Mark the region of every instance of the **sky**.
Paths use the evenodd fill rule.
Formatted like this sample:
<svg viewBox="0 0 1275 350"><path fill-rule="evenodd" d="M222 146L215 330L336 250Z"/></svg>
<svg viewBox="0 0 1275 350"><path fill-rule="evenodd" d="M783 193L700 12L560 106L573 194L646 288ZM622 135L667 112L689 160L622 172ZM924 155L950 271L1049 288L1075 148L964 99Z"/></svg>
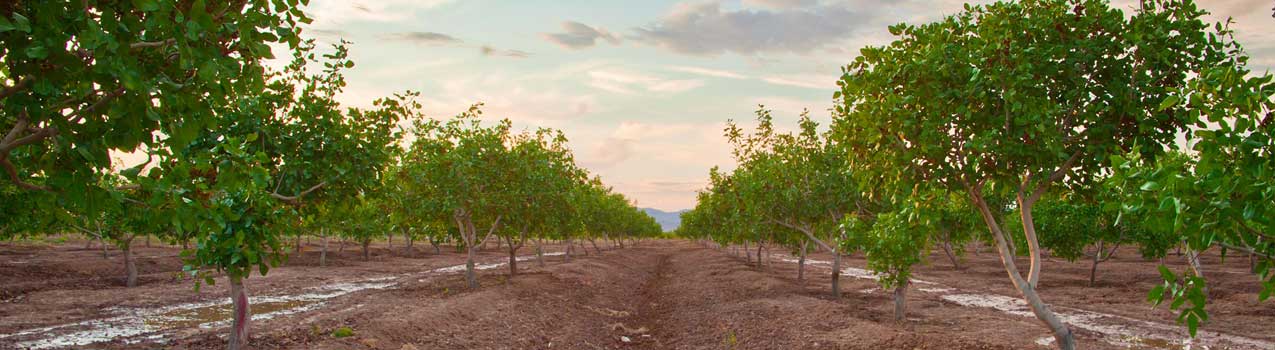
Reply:
<svg viewBox="0 0 1275 350"><path fill-rule="evenodd" d="M694 207L695 192L706 186L710 167L734 168L729 146L722 133L726 120L751 121L759 104L773 110L777 124L792 126L803 109L826 125L841 67L852 61L862 47L891 42L886 26L901 22L924 24L961 11L964 1L758 0L682 1L470 0L312 0L305 10L316 20L302 33L325 46L342 38L352 42L351 57L357 65L347 73L348 87L338 99L347 106L368 107L374 99L408 89L421 92L425 113L432 118L449 118L481 101L486 119L510 118L518 128L550 127L566 132L578 163L642 206L674 211ZM1275 24L1271 0L1198 0L1213 22L1233 17L1239 40L1253 58L1250 65L1260 72L1275 67ZM1112 5L1131 14L1133 1L1114 1Z"/></svg>

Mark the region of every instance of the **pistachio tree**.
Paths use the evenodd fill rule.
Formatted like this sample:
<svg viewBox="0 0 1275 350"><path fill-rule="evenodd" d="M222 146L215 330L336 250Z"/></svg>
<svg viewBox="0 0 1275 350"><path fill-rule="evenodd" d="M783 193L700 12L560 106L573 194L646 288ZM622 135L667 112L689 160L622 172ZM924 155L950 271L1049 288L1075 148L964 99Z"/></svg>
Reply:
<svg viewBox="0 0 1275 350"><path fill-rule="evenodd" d="M1200 18L1205 14L1189 1L1142 1L1130 16L1102 1L1031 0L969 7L957 14L923 25L898 24L888 28L898 38L888 45L863 48L853 62L843 68L836 110L845 144L859 151L850 160L875 173L888 185L905 188L924 185L960 193L976 208L994 238L1008 277L1035 315L1053 334L1060 348L1075 349L1074 335L1036 291L1041 277L1040 234L1035 223L1033 208L1052 189L1092 184L1108 167L1108 160L1140 143L1149 158L1163 151L1185 124L1186 112L1157 107L1203 70L1229 56L1217 46L1218 40ZM1004 231L986 197L1012 194L1021 221L1030 264L1025 275L1017 268Z"/></svg>

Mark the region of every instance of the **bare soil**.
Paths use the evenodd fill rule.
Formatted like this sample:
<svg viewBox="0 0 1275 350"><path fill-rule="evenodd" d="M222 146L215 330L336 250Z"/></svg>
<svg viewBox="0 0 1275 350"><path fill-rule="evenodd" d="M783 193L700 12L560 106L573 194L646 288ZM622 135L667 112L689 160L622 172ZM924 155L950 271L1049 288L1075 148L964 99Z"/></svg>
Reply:
<svg viewBox="0 0 1275 350"><path fill-rule="evenodd" d="M778 252L762 267L747 263L731 249L711 249L689 241L650 241L622 249L606 246L601 254L589 247L589 255L547 256L542 267L527 246L520 251L519 274L510 279L507 266L490 265L480 273L482 288L470 291L454 267L464 263L464 255L447 246L437 255L428 244L417 244L413 253L405 255L398 241L392 250L381 243L374 244L372 260L363 262L360 247L348 244L341 254L332 242L326 267L318 267L318 246L312 244L264 277L255 275L247 280L249 295L268 297L316 295L328 290L321 302L288 298L256 303L254 313L295 310L252 322L252 347L260 349L768 349L1045 349L1038 342L1048 334L1036 320L991 308L963 306L944 297L955 294L1016 296L997 256L984 249L982 254L970 253L957 271L940 252L919 268L908 294L908 321L894 322L891 295L869 278L841 277L843 294L839 299L829 294L831 269L816 262L807 266L807 281L797 282L796 264L781 261ZM71 335L77 327L44 328L178 308L193 320L159 324L159 331L127 335L76 347L119 349L148 348L204 349L224 347L225 325L214 322L223 310L179 307L228 301L224 282L194 290L192 280L182 278L175 247L134 248L142 275L138 288L123 288L123 261L116 249L104 260L99 249L74 242L59 246L0 244L0 349L30 347L29 341ZM1145 302L1146 291L1160 282L1155 267L1160 261L1143 261L1130 248L1099 267L1098 286L1088 287L1089 263L1047 259L1039 290L1046 301L1063 310L1102 313L1105 322L1174 325L1175 315L1164 307L1153 308ZM1203 263L1211 284L1210 319L1205 331L1263 342L1275 342L1266 326L1275 320L1275 302L1257 302L1258 281L1248 270L1248 259L1205 253ZM1183 344L1150 340L1132 342L1105 334L1077 329L1080 345L1087 349L1177 349ZM492 248L480 253L479 263L496 264L508 261L508 250ZM844 267L864 267L861 255L844 259ZM353 332L349 337L334 337L334 331L347 327ZM1180 270L1182 259L1171 257L1164 262ZM816 253L810 258L830 262L828 253Z"/></svg>

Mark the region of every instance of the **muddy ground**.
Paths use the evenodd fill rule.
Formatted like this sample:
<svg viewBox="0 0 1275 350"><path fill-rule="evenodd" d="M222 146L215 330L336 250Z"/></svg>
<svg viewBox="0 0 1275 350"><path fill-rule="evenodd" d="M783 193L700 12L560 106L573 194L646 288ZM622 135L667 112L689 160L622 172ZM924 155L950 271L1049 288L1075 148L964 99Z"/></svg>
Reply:
<svg viewBox="0 0 1275 350"><path fill-rule="evenodd" d="M329 254L330 267L318 267L318 248L313 244L265 277L252 276L246 286L254 298L252 346L259 349L697 349L714 348L767 349L1045 349L1049 343L1046 330L1020 309L998 257L987 251L968 255L958 271L939 252L918 269L908 295L908 321L894 322L891 299L862 268L862 256L846 258L842 298L829 296L830 255L814 253L804 283L796 280L796 264L777 251L762 268L748 263L732 249L711 249L688 241L649 241L638 246L574 256L566 263L561 255L546 256L541 266L527 247L520 251L519 275L508 279L507 251L491 249L480 254L482 289L467 290L458 268L464 256L445 246L439 255L425 244L409 255L377 243L370 261L363 261L356 245ZM198 349L223 347L228 311L224 282L195 291L191 280L181 278L177 247L136 248L142 275L139 287L123 288L123 265L117 250L104 260L99 250L75 242L61 245L0 244L0 348L156 348ZM1246 259L1205 254L1203 264L1211 283L1211 319L1198 340L1188 341L1170 311L1145 303L1146 291L1159 282L1155 261L1143 261L1130 248L1100 266L1097 286L1088 287L1089 263L1046 260L1040 285L1041 295L1071 322L1083 349L1179 349L1184 347L1222 349L1273 349L1275 339L1266 327L1275 321L1275 302L1257 302L1258 285ZM1171 257L1165 263L1181 269L1181 258ZM350 329L350 337L333 337L341 327Z"/></svg>

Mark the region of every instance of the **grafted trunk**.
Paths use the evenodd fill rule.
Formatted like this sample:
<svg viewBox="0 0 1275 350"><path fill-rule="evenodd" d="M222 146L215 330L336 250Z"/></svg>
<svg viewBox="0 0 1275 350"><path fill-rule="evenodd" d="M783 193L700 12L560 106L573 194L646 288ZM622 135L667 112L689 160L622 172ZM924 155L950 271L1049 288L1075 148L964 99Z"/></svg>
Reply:
<svg viewBox="0 0 1275 350"><path fill-rule="evenodd" d="M910 281L906 281L896 286L893 293L894 303L894 317L897 322L903 322L906 318L906 290Z"/></svg>
<svg viewBox="0 0 1275 350"><path fill-rule="evenodd" d="M228 349L233 350L237 350L247 348L249 341L249 324L251 317L249 303L246 289L241 278L230 277L230 296L233 306L231 334L228 339Z"/></svg>
<svg viewBox="0 0 1275 350"><path fill-rule="evenodd" d="M134 237L128 237L122 241L122 252L124 257L126 272L126 286L131 288L136 286L138 277L138 271L133 254L132 255L131 243Z"/></svg>
<svg viewBox="0 0 1275 350"><path fill-rule="evenodd" d="M804 283L804 270L809 242L808 240L804 240L801 246L800 253L798 263L798 281Z"/></svg>

